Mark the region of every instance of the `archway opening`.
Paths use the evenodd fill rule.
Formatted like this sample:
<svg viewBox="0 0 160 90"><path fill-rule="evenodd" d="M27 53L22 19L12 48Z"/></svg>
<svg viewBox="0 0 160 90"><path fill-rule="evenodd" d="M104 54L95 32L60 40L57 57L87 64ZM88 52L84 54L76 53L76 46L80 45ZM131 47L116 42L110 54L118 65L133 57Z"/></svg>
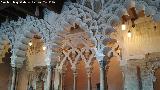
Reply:
<svg viewBox="0 0 160 90"><path fill-rule="evenodd" d="M27 50L25 51L26 55L26 59L23 66L22 67L19 72L19 77L22 77L17 80L19 80L18 83L17 89L19 90L32 89L30 88L34 89L38 89L38 88L42 90L46 87L43 86L44 84L45 82L43 80L44 80L44 77L40 74L43 74L43 72L37 72L38 70L42 70L44 67L46 70L45 56L46 48L44 44L44 42L41 36L37 34L34 34L32 38L30 40L27 45ZM41 83L43 83L43 84L39 84ZM42 86L38 86L39 85L40 85ZM43 82L40 82L42 81L43 81ZM36 72L38 73L35 73ZM38 74L40 75L37 75Z"/></svg>
<svg viewBox="0 0 160 90"><path fill-rule="evenodd" d="M108 72L107 70L107 75L108 79L107 77L108 86L108 90L124 90L123 87L124 82L123 77L122 70L120 66L120 61L116 59L118 58L114 57L113 57L110 62L109 65Z"/></svg>
<svg viewBox="0 0 160 90"><path fill-rule="evenodd" d="M64 79L64 90L72 90L73 89L72 85L73 87L73 73L71 67L72 67L70 63L68 62L66 62L66 69Z"/></svg>
<svg viewBox="0 0 160 90"><path fill-rule="evenodd" d="M64 88L67 90L74 89L74 88L78 90L83 90L88 88L87 82L88 78L88 74L89 72L89 77L92 77L92 69L93 65L92 64L94 56L94 51L92 47L94 46L88 35L88 33L84 30L77 24L75 22L73 26L69 26L69 28L65 28L65 30L60 32L58 36L55 37L55 39L56 39L54 43L55 43L60 46L57 46L57 48L60 48L55 52L60 52L61 50L60 61L60 67L61 67L65 68L62 66L66 64L67 63L65 62L70 63L66 65L67 72L63 73L65 74L64 77L66 79L62 81L64 82L63 88ZM65 83L67 82L66 80L68 80L67 77L72 79L71 80L68 81L73 83ZM92 89L91 85L90 86ZM72 75L72 78L71 77ZM71 89L68 89L69 88Z"/></svg>
<svg viewBox="0 0 160 90"><path fill-rule="evenodd" d="M99 64L98 60L94 60L93 64L92 67L93 65L92 76L91 80L92 82L92 90L99 90L100 88L100 82L99 84L100 80L100 77L99 72L100 74L99 68Z"/></svg>
<svg viewBox="0 0 160 90"><path fill-rule="evenodd" d="M123 60L136 59L140 59L144 58L145 54L148 53L155 52L159 52L157 41L159 41L159 36L160 22L159 24L158 20L155 20L156 13L155 9L154 9L139 2L134 1L130 0L132 1L128 1L128 5L123 7L127 7L125 8L121 8L123 9L118 12L121 12L122 15L118 14L120 21L116 26L112 26L117 30L116 35L117 42L120 46L120 48L122 48L121 54L122 52L122 58ZM156 18L159 19L158 17ZM115 34L114 32L113 34Z"/></svg>
<svg viewBox="0 0 160 90"><path fill-rule="evenodd" d="M157 68L155 71L154 75L156 79L156 81L154 83L154 90L160 90L160 68Z"/></svg>
<svg viewBox="0 0 160 90"><path fill-rule="evenodd" d="M9 41L7 37L2 35L3 37L0 38L0 89L5 90L10 89L8 87L11 81L10 82L11 78L11 74L12 76L11 71L11 66L10 65L11 61L11 57L10 59L11 55L12 55Z"/></svg>
<svg viewBox="0 0 160 90"><path fill-rule="evenodd" d="M32 71L33 67L40 66L45 66L46 65L45 62L45 55L46 45L45 47L44 42L42 38L40 37L42 36L36 35L35 34L28 44L27 55L27 60L28 62L27 63L30 69L31 69Z"/></svg>
<svg viewBox="0 0 160 90"><path fill-rule="evenodd" d="M85 90L87 87L87 75L85 67L85 63L82 61L80 61L77 66L78 71L77 72L78 77L77 78L77 90Z"/></svg>
<svg viewBox="0 0 160 90"><path fill-rule="evenodd" d="M7 52L5 54L2 59L3 63L0 63L0 89L3 90L7 90L11 82L11 76L12 74L11 75L11 71L12 73L10 64L11 60L10 58L12 54L11 51L11 49L9 48Z"/></svg>

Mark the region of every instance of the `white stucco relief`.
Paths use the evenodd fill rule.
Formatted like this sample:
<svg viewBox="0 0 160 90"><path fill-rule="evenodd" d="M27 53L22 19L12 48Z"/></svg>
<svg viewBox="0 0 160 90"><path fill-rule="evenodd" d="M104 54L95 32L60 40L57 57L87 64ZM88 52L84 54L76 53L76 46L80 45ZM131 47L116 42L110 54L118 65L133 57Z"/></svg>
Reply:
<svg viewBox="0 0 160 90"><path fill-rule="evenodd" d="M56 14L48 10L45 11L44 19L39 19L29 16L26 17L26 19L19 18L19 21L12 21L3 23L0 29L0 33L2 34L0 41L0 54L3 48L3 42L7 39L3 37L3 34L7 36L10 43L11 53L12 51L11 63L13 67L18 67L18 68L22 67L24 60L26 60L26 53L29 41L33 38L33 35L37 34L41 36L44 41L44 44L47 48L45 54L45 64L50 65L52 61L55 63L54 61L58 60L58 56L65 53L65 56L68 57L64 51L57 51L61 48L67 46L62 43L63 39L68 40L73 37L69 37L66 39L67 34L71 36L73 35L69 31L71 27L75 27L76 23L81 28L86 35L88 40L85 40L92 42L93 46L90 44L81 50L77 50L77 43L75 43L79 38L79 36L83 36L83 33L78 31L75 33L81 33L76 36L72 40L74 44L69 45L69 49L71 46L71 51L78 53L77 58L81 58L86 59L82 53L86 50L97 53L92 54L91 53L92 57L96 57L98 61L104 60L105 55L109 60L113 55L121 58L121 63L126 63L121 65L125 65L129 62L123 60L136 59L140 59L144 58L146 53L148 53L148 50L145 51L140 58L137 58L139 53L133 53L133 52L129 53L125 50L127 50L123 42L122 38L118 38L122 35L118 30L118 26L121 24L120 20L123 15L128 15L127 10L132 7L135 7L137 13L144 10L146 16L150 16L154 22L160 22L159 4L160 0L145 0L141 1L135 0L108 0L110 1L101 0L98 2L102 3L101 8L98 13L94 10L96 10L93 6L97 0L91 3L91 8L85 4L85 0L81 0L79 3L75 3L67 2L65 3L61 14ZM128 90L131 90L132 84L128 85ZM131 82L135 85L132 86L136 86L136 82ZM147 86L143 85L144 89L145 90ZM83 41L86 41L81 37L80 39ZM131 58L129 54L134 54ZM144 81L144 82L148 84L150 88L150 84ZM86 62L88 66L90 62ZM121 47L122 51L119 51ZM156 50L150 50L153 52ZM74 65L70 59L70 62ZM65 33L63 38L63 33ZM135 52L137 49L133 50ZM112 38L112 34L114 34Z"/></svg>

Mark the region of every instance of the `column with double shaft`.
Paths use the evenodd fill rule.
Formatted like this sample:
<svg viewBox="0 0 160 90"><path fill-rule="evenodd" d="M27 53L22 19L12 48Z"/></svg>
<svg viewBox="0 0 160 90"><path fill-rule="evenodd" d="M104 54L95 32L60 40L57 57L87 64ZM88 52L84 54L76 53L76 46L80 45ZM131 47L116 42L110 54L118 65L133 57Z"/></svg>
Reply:
<svg viewBox="0 0 160 90"><path fill-rule="evenodd" d="M96 58L97 58L99 62L100 76L100 90L107 90L107 82L106 84L107 80L106 77L107 77L106 73L106 69L107 61L105 58L105 56L101 53L97 53Z"/></svg>
<svg viewBox="0 0 160 90"><path fill-rule="evenodd" d="M12 67L12 75L11 86L11 90L17 90L15 89L16 87L16 75L17 75L16 71L16 67Z"/></svg>
<svg viewBox="0 0 160 90"><path fill-rule="evenodd" d="M88 67L86 67L87 74L88 80L88 85L87 90L92 90L91 75L92 71L92 67L90 66Z"/></svg>
<svg viewBox="0 0 160 90"><path fill-rule="evenodd" d="M47 67L47 73L48 71L47 76L47 88L46 86L47 89L45 90L51 90L51 85L52 73L52 67L53 66L49 65Z"/></svg>
<svg viewBox="0 0 160 90"><path fill-rule="evenodd" d="M77 74L77 69L75 65L74 64L71 68L73 72L73 90L77 90L77 76L78 72Z"/></svg>
<svg viewBox="0 0 160 90"><path fill-rule="evenodd" d="M111 39L105 36L106 35L99 34L98 36L98 33L95 37L96 45L95 49L94 47L96 54L95 56L96 58L99 62L100 76L100 90L108 90L107 87L108 89L107 84L107 73L106 75L107 71L107 66L109 61L109 57L111 57L111 54L108 54L111 52L111 48L107 46L108 42L110 42Z"/></svg>
<svg viewBox="0 0 160 90"><path fill-rule="evenodd" d="M46 88L46 90L51 90L51 88L52 84L51 86L52 78L53 68L55 63L53 59L52 61L53 55L52 48L52 44L50 43L48 43L44 46L46 47L45 52L46 57L45 55L45 60L47 67L47 73L48 71L47 75Z"/></svg>
<svg viewBox="0 0 160 90"><path fill-rule="evenodd" d="M104 60L100 61L99 60L100 68L100 90L106 90L107 88L107 81L106 68L106 61Z"/></svg>
<svg viewBox="0 0 160 90"><path fill-rule="evenodd" d="M12 76L11 81L10 90L17 90L18 82L18 80L19 78L18 79L19 75L18 77L19 72L18 71L22 68L23 64L24 58L19 57L15 56L11 56L11 60L12 72ZM23 61L20 61L21 60Z"/></svg>

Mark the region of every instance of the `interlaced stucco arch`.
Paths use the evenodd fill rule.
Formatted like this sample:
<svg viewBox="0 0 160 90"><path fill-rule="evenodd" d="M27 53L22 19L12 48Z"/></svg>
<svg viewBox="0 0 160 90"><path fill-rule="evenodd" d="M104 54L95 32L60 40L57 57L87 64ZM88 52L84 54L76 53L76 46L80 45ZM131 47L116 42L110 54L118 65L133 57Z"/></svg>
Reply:
<svg viewBox="0 0 160 90"><path fill-rule="evenodd" d="M46 43L48 40L48 36L50 35L46 35L49 33L45 31L47 31L47 26L44 25L44 21L42 20L36 20L32 22L30 22L27 24L22 25L20 28L23 27L22 30L22 31L17 32L15 38L15 42L13 48L14 48L12 52L13 52L12 59L12 64L14 65L19 64L20 66L23 65L23 61L26 60L26 53L28 46L28 44L34 36L35 35L36 35L40 36L44 43Z"/></svg>
<svg viewBox="0 0 160 90"><path fill-rule="evenodd" d="M100 65L100 69L104 69L113 55L118 56L120 60L121 59L120 54L120 48L123 48L123 41L119 37L120 33L114 29L116 29L121 24L121 20L122 16L127 16L129 15L128 10L134 7L137 14L141 12L144 12L146 16L151 16L152 19L156 22L160 21L160 14L158 11L159 8L156 2L160 2L159 0L140 0L142 1L136 0L101 0L101 3L105 2L103 3L106 5L102 5L102 9L97 14L93 9L93 5L95 1L93 0L92 1L92 9L87 8L85 5L78 3L70 3L72 2L65 3L63 8L62 13L54 17L54 22L52 26L46 21L41 19L37 19L33 17L27 16L27 18L25 19L20 19L16 22L12 21L4 25L1 26L4 28L0 28L3 31L0 31L6 34L11 42L13 56L12 54L12 66L15 67L21 67L23 64L23 62L26 58L26 51L30 40L35 34L39 34L42 38L47 48L46 58L47 64L45 65L51 65L50 60L56 61L61 54L61 53L65 53L66 54L66 58L69 58L69 54L77 53L76 54L78 59L79 58L83 58L84 61L86 61L86 56L81 54L83 53L87 54L87 50L91 53L92 57L96 57L96 60L98 60ZM71 46L68 47L69 49L67 53L62 51L61 50L62 47L65 47L64 43L62 42L64 38L68 33L70 34L70 28L74 28L78 25L83 31L83 35L81 33L81 36L85 36L85 33L87 37L88 36L87 40L92 42L93 43L93 47L85 47L80 50L74 47L70 48ZM61 68L64 64L62 60L60 67L61 65ZM73 61L69 60L68 61L73 65ZM101 81L103 81L105 75L103 76L102 74L102 78ZM0 43L0 50L2 46L4 45ZM77 34L80 31L76 31ZM83 38L83 41L85 41L85 38ZM64 59L64 63L65 61L67 59ZM122 56L124 55L122 52ZM78 34L77 37L75 38L78 38ZM4 39L3 36L2 39ZM100 86L103 87L105 86Z"/></svg>
<svg viewBox="0 0 160 90"><path fill-rule="evenodd" d="M64 7L64 11L63 9L62 13L56 21L58 22L55 26L55 28L57 32L56 32L57 34L54 39L56 39L52 41L55 42L56 45L59 41L60 44L63 39L64 38L59 36L61 35L58 35L62 32L66 32L66 33L70 31L68 31L71 27L75 27L75 25L78 25L81 29L85 30L84 31L89 37L90 39L93 35L93 34L91 30L91 28L95 29L98 26L94 25L96 26L92 26L93 22L94 24L94 16L96 13L89 11L87 7L87 9L84 7L83 9L81 5L75 4L68 4L70 3L66 4ZM77 8L72 8L75 7ZM77 33L79 32L78 30Z"/></svg>
<svg viewBox="0 0 160 90"><path fill-rule="evenodd" d="M122 3L114 1L114 3L109 6L104 7L104 8L99 14L99 18L100 18L98 22L99 24L99 28L101 28L105 29L107 26L107 25L113 28L117 29L116 27L120 25L122 16L126 16L129 15L128 12L129 9L134 8L135 8L135 10L137 14L141 12L144 12L146 16L151 16L154 21L156 22L160 21L159 12L157 11L157 7L148 5L146 2L142 1L130 0L128 0ZM118 42L118 43L122 49L123 45L122 42L123 42L120 37L120 34L118 30L112 34L114 33L111 38L115 38Z"/></svg>
<svg viewBox="0 0 160 90"><path fill-rule="evenodd" d="M105 9L101 11L99 17L102 17L99 20L100 25L98 26L104 25L104 28L106 24L116 29L116 32L112 33L112 38L114 38L119 42L116 42L118 46L124 50L123 41L121 37L120 28L116 28L121 25L122 22L121 21L122 16L126 16L130 14L129 13L128 10L132 8L136 8L135 9L136 14L138 14L142 12L144 13L146 17L151 17L154 22L156 23L160 21L160 14L158 9L156 8L160 8L155 6L157 5L152 6L153 4L153 2L155 3L156 2L158 3L160 1L146 1L130 0L128 0L123 3L117 2L113 4L112 3L110 7L103 8ZM154 80L153 73L151 75L152 69L151 72L143 73L142 74L142 78L143 90L149 89L153 89L152 80ZM135 88L136 88L134 84L136 84L136 83L125 81L126 85L125 84L125 88L130 89L132 88L136 90ZM125 66L127 61L125 61L131 58L123 58L127 56L127 55L123 50L122 54L122 57L119 59L123 59L122 60L121 64ZM126 73L127 73L124 68L122 66L123 71ZM158 63L156 62L153 64L158 65ZM154 65L150 63L146 65ZM133 83L133 85L131 84L126 84L129 83ZM117 8L117 4L118 6L120 8ZM138 62L142 62L144 61L140 61ZM128 76L124 77L127 78L127 77ZM148 70L147 68L146 71ZM150 3L152 2L152 4ZM143 56L145 56L144 54ZM132 59L134 59L133 57ZM146 79L147 78L149 79Z"/></svg>
<svg viewBox="0 0 160 90"><path fill-rule="evenodd" d="M62 12L62 13L57 21L58 22L59 22L56 26L57 29L60 29L55 31L57 31L57 37L56 35L52 43L58 44L53 47L57 48L61 48L66 47L62 41L68 36L71 38L76 39L77 37L77 42L73 41L73 43L67 45L70 49L66 51L64 50L60 53L63 53L64 57L61 57L60 64L56 68L57 71L62 74L62 70L64 70L64 63L67 61L71 64L74 76L74 81L76 77L77 76L75 76L77 72L77 64L81 58L85 63L86 68L91 69L91 65L90 65L94 57L94 50L95 49L91 48L92 45L93 48L94 44L93 45L86 43L86 41L89 42L93 43L91 39L92 39L93 34L91 30L91 28L94 28L93 29L97 27L95 26L92 27L93 20L94 21L93 17L89 11L86 12L82 9L77 7L81 7L75 4L72 5L64 6L65 8L64 12ZM81 48L77 49L79 48L75 45L72 45L76 43L79 42L83 44L84 46L84 47L80 49ZM91 54L90 58L88 61L83 54L86 53ZM58 88L58 83L55 83L55 88ZM72 28L77 28L78 26L78 29L76 30ZM75 88L75 83L73 86L74 90ZM72 7L76 7L76 8L72 8ZM90 71L91 70L87 71L90 72ZM86 47L85 45L87 45ZM55 51L57 51L56 49ZM67 9L69 10L66 10ZM71 30L72 29L74 30ZM59 49L58 50L59 52Z"/></svg>
<svg viewBox="0 0 160 90"><path fill-rule="evenodd" d="M59 18L59 19L55 20L58 22L56 26L55 24L55 28L59 30L57 30L57 36L53 39L55 40L54 43L57 44L55 47L60 48L62 43L63 37L60 37L59 33L63 32L67 29L69 29L76 26L76 24L80 26L84 31L85 32L87 33L91 40L94 44L93 50L96 51L95 55L97 59L98 60L102 62L99 62L103 65L105 65L105 66L101 68L104 68L106 65L104 63L109 61L104 59L108 58L107 59L111 57L111 55L114 50L111 50L110 47L106 47L108 44L108 42L113 42L109 44L112 46L115 42L115 40L111 39L109 34L111 34L114 30L111 25L106 25L106 23L104 23L102 24L101 22L99 23L96 21L100 18L96 17L99 16L93 11L92 10L88 11L89 9L85 7L81 7L83 6L77 4L73 4L66 7L64 7L64 11L66 12L62 12L62 13ZM85 13L88 12L90 13ZM109 19L104 19L107 20ZM79 57L78 54L77 56ZM76 52L78 52L77 50ZM72 62L71 63L72 65ZM62 69L62 66L61 67Z"/></svg>
<svg viewBox="0 0 160 90"><path fill-rule="evenodd" d="M94 21L97 14L93 11L88 8L82 6L78 4L68 3L64 5L64 10L62 10L62 12L56 21L57 22L59 22L55 25L56 29L60 29L56 31L62 31L65 29L63 28L68 28L72 26L76 23L83 29L87 32L90 33L91 33L91 30L89 29L93 28L97 28L96 23L96 21Z"/></svg>

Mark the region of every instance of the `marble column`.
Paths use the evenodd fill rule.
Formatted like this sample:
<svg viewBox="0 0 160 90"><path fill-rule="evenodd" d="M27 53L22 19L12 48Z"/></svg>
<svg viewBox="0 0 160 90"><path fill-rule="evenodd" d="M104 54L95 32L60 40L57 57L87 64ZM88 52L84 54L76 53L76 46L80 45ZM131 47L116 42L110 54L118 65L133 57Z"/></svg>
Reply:
<svg viewBox="0 0 160 90"><path fill-rule="evenodd" d="M64 73L62 72L60 76L60 90L64 90Z"/></svg>
<svg viewBox="0 0 160 90"><path fill-rule="evenodd" d="M104 60L100 61L99 60L100 66L100 90L107 90L107 84L106 81L107 83L106 74L106 67L105 69L106 65L106 61Z"/></svg>
<svg viewBox="0 0 160 90"><path fill-rule="evenodd" d="M77 90L77 72L74 72L73 75L73 90Z"/></svg>
<svg viewBox="0 0 160 90"><path fill-rule="evenodd" d="M92 90L91 77L91 72L89 72L87 73L88 79L88 89L86 90Z"/></svg>
<svg viewBox="0 0 160 90"><path fill-rule="evenodd" d="M52 66L50 65L48 66L47 67L47 72L48 70L47 79L47 88L46 86L47 89L45 90L50 90L51 88L51 83L52 71Z"/></svg>
<svg viewBox="0 0 160 90"><path fill-rule="evenodd" d="M11 90L16 90L16 77L17 73L16 70L17 72L16 67L12 67L12 79L11 86Z"/></svg>

